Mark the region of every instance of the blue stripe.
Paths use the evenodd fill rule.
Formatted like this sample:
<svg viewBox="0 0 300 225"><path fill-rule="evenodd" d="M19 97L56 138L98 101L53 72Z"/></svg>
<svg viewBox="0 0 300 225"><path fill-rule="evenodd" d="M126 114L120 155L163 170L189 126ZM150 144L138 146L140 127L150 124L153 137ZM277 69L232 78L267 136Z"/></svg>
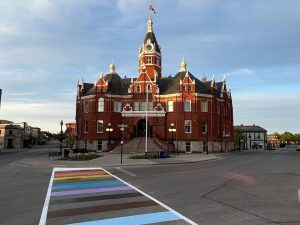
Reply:
<svg viewBox="0 0 300 225"><path fill-rule="evenodd" d="M123 184L123 182L119 181L103 181L105 182L88 183L71 184L65 185L56 185L52 187L53 190L62 189L80 188L88 187L92 187L105 186L116 185Z"/></svg>
<svg viewBox="0 0 300 225"><path fill-rule="evenodd" d="M163 222L170 221L180 220L182 219L175 214L169 211L165 211L167 212L162 212L145 214L123 217L108 219L107 219L85 222L70 224L68 225L121 225L139 225L146 224Z"/></svg>

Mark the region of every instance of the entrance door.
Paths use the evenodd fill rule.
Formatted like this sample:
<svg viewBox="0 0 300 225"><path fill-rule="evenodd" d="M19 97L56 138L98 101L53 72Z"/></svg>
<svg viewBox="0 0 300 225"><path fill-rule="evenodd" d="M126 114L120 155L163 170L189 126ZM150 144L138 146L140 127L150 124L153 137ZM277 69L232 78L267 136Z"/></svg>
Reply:
<svg viewBox="0 0 300 225"><path fill-rule="evenodd" d="M146 133L146 120L144 119L142 119L138 122L137 127L137 137L145 137ZM149 123L148 121L148 137L152 137L152 127Z"/></svg>
<svg viewBox="0 0 300 225"><path fill-rule="evenodd" d="M8 149L13 148L13 139L8 139L7 142L8 140L7 144L7 148L10 148Z"/></svg>
<svg viewBox="0 0 300 225"><path fill-rule="evenodd" d="M146 133L146 121L145 119L141 119L138 123L137 128L137 136L140 137L145 137Z"/></svg>

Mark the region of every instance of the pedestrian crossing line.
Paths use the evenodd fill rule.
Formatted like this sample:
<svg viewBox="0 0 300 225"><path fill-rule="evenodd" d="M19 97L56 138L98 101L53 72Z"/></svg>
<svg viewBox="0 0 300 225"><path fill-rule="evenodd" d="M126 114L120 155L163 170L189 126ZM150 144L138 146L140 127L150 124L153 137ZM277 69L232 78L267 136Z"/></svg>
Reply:
<svg viewBox="0 0 300 225"><path fill-rule="evenodd" d="M173 221L180 220L181 218L169 211L164 212L152 213L147 214L137 215L125 217L123 217L108 219L93 221L77 223L69 224L67 225L121 225L119 224L126 225L140 225L144 224L157 223Z"/></svg>
<svg viewBox="0 0 300 225"><path fill-rule="evenodd" d="M177 224L188 225L188 224L197 225L197 224L161 202L133 186L102 168L54 168L51 177L41 216L39 225L44 225L48 224L55 225L61 225L65 224L76 225L74 224L83 225L137 225L159 223Z"/></svg>

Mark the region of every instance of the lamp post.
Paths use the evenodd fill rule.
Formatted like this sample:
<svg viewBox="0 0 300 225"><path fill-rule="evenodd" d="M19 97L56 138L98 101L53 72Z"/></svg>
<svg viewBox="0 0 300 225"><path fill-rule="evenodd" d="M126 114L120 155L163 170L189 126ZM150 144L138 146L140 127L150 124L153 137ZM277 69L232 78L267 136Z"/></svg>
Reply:
<svg viewBox="0 0 300 225"><path fill-rule="evenodd" d="M122 160L123 157L123 151L124 137L124 131L126 127L129 127L127 125L123 124L119 124L118 127L119 127L121 132L122 132L121 141L121 165L123 161L123 158Z"/></svg>
<svg viewBox="0 0 300 225"><path fill-rule="evenodd" d="M176 132L176 128L174 128L174 123L171 123L171 129L170 127L169 132L171 132L172 136L172 149L174 152L174 133Z"/></svg>
<svg viewBox="0 0 300 225"><path fill-rule="evenodd" d="M106 130L108 133L108 150L110 150L111 142L111 132L113 132L113 128L111 127L111 123L108 123L108 128L107 126Z"/></svg>
<svg viewBox="0 0 300 225"><path fill-rule="evenodd" d="M62 145L63 137L62 128L63 124L63 120L61 120L60 124L61 128L61 132L60 143L60 155L62 155Z"/></svg>

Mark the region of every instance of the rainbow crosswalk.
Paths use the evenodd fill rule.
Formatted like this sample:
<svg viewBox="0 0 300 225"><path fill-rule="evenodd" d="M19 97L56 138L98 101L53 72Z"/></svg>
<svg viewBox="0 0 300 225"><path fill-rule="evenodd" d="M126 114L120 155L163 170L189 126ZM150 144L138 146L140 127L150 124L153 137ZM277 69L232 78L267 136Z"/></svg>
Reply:
<svg viewBox="0 0 300 225"><path fill-rule="evenodd" d="M188 219L162 203L112 174L102 168L54 168L52 174L39 225L54 225L58 224L79 225L136 225L149 224L184 225L191 224L195 225L196 223Z"/></svg>

